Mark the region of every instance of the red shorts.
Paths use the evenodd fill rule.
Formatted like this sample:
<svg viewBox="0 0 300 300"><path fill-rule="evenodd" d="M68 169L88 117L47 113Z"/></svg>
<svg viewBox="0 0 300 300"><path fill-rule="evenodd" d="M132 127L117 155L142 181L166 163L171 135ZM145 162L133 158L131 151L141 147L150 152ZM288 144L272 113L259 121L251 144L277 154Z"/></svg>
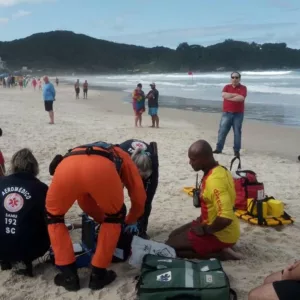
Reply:
<svg viewBox="0 0 300 300"><path fill-rule="evenodd" d="M221 242L216 236L212 235L213 234L209 235L198 236L193 232L189 231L188 234L188 238L191 243L194 250L197 253L204 257L210 254L215 254L221 252L223 249L232 247L235 244ZM195 223L197 222L193 221L192 225L197 224Z"/></svg>

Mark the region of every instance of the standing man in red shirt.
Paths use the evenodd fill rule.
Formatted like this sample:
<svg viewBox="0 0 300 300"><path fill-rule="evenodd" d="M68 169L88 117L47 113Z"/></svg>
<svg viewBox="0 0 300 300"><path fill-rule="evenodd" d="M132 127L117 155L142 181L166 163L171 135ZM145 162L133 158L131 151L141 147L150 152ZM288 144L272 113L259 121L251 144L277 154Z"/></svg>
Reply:
<svg viewBox="0 0 300 300"><path fill-rule="evenodd" d="M242 125L244 117L244 105L245 99L247 95L247 89L245 85L240 84L241 76L239 72L233 72L231 75L231 84L226 85L223 89L222 95L223 99L223 112L220 124L218 135L218 140L216 149L214 153L218 154L222 153L227 136L232 126L234 134L234 155L238 157L240 156L241 142Z"/></svg>

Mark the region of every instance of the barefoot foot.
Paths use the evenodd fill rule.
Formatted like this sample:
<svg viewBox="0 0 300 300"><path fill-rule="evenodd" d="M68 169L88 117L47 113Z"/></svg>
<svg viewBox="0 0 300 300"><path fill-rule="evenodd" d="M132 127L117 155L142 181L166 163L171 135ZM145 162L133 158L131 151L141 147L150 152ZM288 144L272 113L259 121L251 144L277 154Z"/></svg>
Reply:
<svg viewBox="0 0 300 300"><path fill-rule="evenodd" d="M239 253L235 251L231 248L227 248L223 250L222 249L221 255L222 253L222 259L225 260L242 260L244 257Z"/></svg>

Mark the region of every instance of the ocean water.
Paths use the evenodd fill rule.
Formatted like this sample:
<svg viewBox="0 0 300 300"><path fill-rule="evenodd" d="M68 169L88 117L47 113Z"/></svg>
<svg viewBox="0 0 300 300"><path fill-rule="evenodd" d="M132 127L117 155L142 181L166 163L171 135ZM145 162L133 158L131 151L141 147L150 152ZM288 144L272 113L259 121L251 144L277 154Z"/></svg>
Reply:
<svg viewBox="0 0 300 300"><path fill-rule="evenodd" d="M122 90L129 93L124 101L131 101L130 94L135 87L137 83L142 83L144 91L148 92L150 83L155 82L160 94L160 102L161 106L171 107L183 109L197 110L211 112L221 112L222 106L221 92L224 86L230 82L230 73L226 72L214 72L210 73L195 73L192 75L182 73L164 74L152 74L87 76L77 75L63 79L72 82L79 78L81 82L88 80L90 86L102 88ZM241 72L242 78L242 84L246 85L248 89L248 96L246 99L246 105L245 118L274 123L289 126L300 126L300 70L286 70L284 71L245 71Z"/></svg>

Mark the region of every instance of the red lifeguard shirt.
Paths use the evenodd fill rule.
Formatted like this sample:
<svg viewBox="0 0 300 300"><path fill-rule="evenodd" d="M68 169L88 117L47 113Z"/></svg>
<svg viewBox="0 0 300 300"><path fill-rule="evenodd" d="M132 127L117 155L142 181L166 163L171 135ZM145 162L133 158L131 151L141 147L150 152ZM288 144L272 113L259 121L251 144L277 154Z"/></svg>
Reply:
<svg viewBox="0 0 300 300"><path fill-rule="evenodd" d="M224 98L223 101L223 112L242 113L244 112L244 101L238 102L228 100ZM231 84L229 84L224 87L222 92L239 94L245 98L246 98L247 94L247 90L246 86L239 84L239 85L235 87Z"/></svg>

